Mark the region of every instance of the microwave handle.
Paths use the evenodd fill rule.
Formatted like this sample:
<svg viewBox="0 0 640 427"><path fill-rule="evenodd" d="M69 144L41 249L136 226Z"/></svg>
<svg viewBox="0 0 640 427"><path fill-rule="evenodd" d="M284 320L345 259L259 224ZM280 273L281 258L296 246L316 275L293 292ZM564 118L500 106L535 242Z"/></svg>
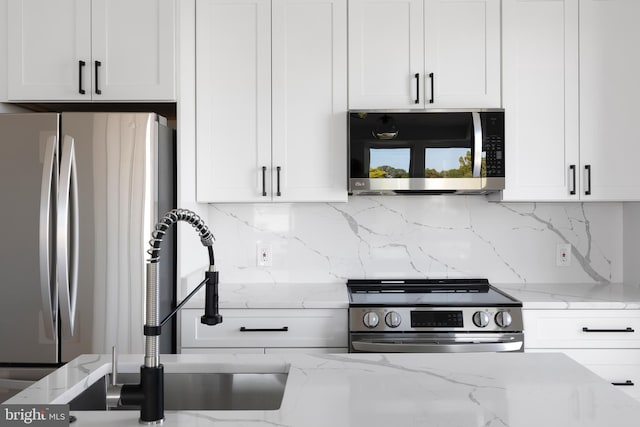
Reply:
<svg viewBox="0 0 640 427"><path fill-rule="evenodd" d="M482 148L483 135L482 128L482 124L479 112L472 112L472 116L474 132L474 146L473 171L473 177L481 177Z"/></svg>

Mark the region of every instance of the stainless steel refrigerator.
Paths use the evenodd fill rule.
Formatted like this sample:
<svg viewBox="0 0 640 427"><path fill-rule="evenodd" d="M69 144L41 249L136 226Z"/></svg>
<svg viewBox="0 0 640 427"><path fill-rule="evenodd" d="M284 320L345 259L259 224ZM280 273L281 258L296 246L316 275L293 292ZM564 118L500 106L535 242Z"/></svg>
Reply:
<svg viewBox="0 0 640 427"><path fill-rule="evenodd" d="M156 221L166 212L175 207L176 187L174 131L167 127L165 118L152 113L72 113L0 114L0 328L0 402L52 369L80 354L91 353L109 353L114 345L120 353L143 353L144 276L147 244ZM171 235L163 240L160 287L163 291L161 313L168 312L175 299L175 236ZM164 325L161 340L161 351L167 353L174 349L175 325Z"/></svg>

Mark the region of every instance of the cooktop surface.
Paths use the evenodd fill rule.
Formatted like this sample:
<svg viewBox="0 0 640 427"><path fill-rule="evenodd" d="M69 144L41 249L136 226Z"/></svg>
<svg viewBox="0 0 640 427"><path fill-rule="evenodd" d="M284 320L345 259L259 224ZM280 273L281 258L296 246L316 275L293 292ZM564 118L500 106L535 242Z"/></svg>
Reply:
<svg viewBox="0 0 640 427"><path fill-rule="evenodd" d="M425 279L381 280L349 280L347 284L349 291L350 305L355 306L502 306L522 306L521 302L489 284L486 279Z"/></svg>

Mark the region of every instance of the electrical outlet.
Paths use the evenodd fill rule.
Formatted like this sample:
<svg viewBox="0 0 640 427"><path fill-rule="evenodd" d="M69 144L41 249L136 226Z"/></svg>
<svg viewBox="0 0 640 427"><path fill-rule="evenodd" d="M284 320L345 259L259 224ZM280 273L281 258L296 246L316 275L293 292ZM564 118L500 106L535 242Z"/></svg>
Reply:
<svg viewBox="0 0 640 427"><path fill-rule="evenodd" d="M557 244L556 255L556 265L559 267L569 267L571 264L571 254L572 248L571 244Z"/></svg>
<svg viewBox="0 0 640 427"><path fill-rule="evenodd" d="M271 245L263 242L257 242L257 266L268 267L272 266L272 249Z"/></svg>

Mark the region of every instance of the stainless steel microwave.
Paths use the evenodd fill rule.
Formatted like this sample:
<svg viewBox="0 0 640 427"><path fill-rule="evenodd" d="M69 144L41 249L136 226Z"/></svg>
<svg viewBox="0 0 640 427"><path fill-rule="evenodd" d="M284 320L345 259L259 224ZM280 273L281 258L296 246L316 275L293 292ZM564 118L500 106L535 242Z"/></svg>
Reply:
<svg viewBox="0 0 640 427"><path fill-rule="evenodd" d="M415 112L401 111L349 111L349 194L438 194L442 193L481 194L502 190L505 185L504 109L489 110L444 110Z"/></svg>

